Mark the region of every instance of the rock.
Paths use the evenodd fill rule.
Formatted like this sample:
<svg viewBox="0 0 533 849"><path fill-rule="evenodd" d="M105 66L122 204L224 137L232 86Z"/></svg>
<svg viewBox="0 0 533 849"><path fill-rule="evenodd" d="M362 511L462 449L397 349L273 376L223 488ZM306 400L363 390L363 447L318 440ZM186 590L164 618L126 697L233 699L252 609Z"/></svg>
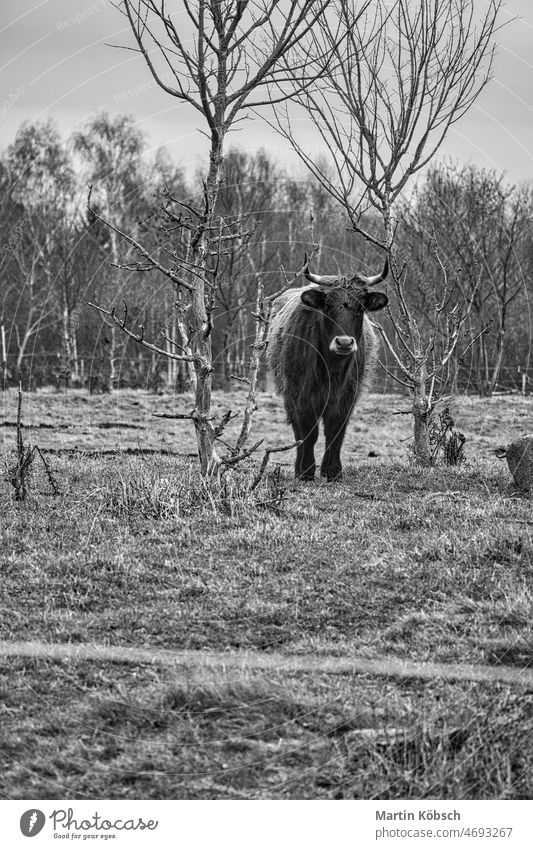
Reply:
<svg viewBox="0 0 533 849"><path fill-rule="evenodd" d="M507 459L509 469L518 487L524 491L530 491L533 487L533 434L519 438L506 446L497 448L494 452L497 457Z"/></svg>

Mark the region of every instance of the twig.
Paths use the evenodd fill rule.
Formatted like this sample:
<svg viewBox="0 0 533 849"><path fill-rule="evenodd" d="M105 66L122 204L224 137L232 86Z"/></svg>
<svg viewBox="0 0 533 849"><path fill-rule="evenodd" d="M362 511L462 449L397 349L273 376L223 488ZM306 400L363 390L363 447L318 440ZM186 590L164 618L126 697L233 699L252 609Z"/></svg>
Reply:
<svg viewBox="0 0 533 849"><path fill-rule="evenodd" d="M256 443L248 449L239 453L229 457L225 457L221 459L221 463L226 466L232 466L251 456L259 447L263 443L264 439L261 439Z"/></svg>
<svg viewBox="0 0 533 849"><path fill-rule="evenodd" d="M215 438L220 439L228 423L239 415L238 413L233 413L230 408L224 415L221 420L219 424L215 427L214 432Z"/></svg>
<svg viewBox="0 0 533 849"><path fill-rule="evenodd" d="M22 416L22 387L19 382L17 413L17 425L16 444L17 460L14 466L6 469L6 479L15 489L14 497L15 501L24 501L27 495L29 475L36 453L38 453L45 469L49 482L55 496L60 492L52 473L39 447L24 444Z"/></svg>
<svg viewBox="0 0 533 849"><path fill-rule="evenodd" d="M288 445L270 448L266 448L260 468L249 490L253 491L259 484L263 477L271 455L273 453L281 452L290 450L301 445L302 441L301 439Z"/></svg>
<svg viewBox="0 0 533 849"><path fill-rule="evenodd" d="M39 455L44 466L48 479L53 491L53 495L59 495L60 491L59 487L56 482L51 470L48 464L39 447L35 445L35 450Z"/></svg>
<svg viewBox="0 0 533 849"><path fill-rule="evenodd" d="M27 479L35 454L35 449L30 446L25 446L22 433L22 386L19 382L17 413L17 423L16 444L17 460L14 466L10 469L6 469L7 473L6 480L12 484L15 490L14 499L17 501L25 501L27 493Z"/></svg>
<svg viewBox="0 0 533 849"><path fill-rule="evenodd" d="M155 412L151 414L155 417L170 419L176 419L180 420L189 419L193 419L194 417L192 413L188 414L177 413L173 414L169 413L157 413Z"/></svg>

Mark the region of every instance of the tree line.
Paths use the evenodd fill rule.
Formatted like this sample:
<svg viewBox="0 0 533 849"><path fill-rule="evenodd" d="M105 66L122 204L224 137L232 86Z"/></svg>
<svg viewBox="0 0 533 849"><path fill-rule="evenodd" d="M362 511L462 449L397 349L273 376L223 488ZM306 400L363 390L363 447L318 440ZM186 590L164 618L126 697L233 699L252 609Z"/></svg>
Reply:
<svg viewBox="0 0 533 849"><path fill-rule="evenodd" d="M164 276L156 269L141 275L133 268L133 248L106 227L87 209L87 184L93 185L92 203L120 230L138 237L163 259L176 239L167 223L159 227L168 196L193 204L204 190L198 176L185 174L163 149L149 157L146 139L129 116L113 118L102 113L64 142L52 123L23 125L0 159L0 245L2 357L5 382L33 388L45 385L85 386L96 392L125 386L186 390L191 383L186 362L165 359L121 335L114 324L89 308L88 301L114 305L118 313L127 301L130 321L169 349L185 319L166 288ZM448 310L471 302L468 318L468 349L452 363L454 388L490 396L496 389L530 391L531 294L533 197L531 183L512 187L501 174L472 165L433 164L409 196L402 198L397 210L396 240L401 258L409 259L409 285L405 285L406 299L421 325L431 326L444 270L448 281ZM328 273L370 269L382 263L379 251L351 229L345 215L319 181L303 171L297 176L263 150L251 154L234 147L226 154L216 211L224 220L240 221L236 237L222 244L218 264L213 346L214 386L228 388L246 372L254 330L253 308L259 279L268 295L280 286L280 265L290 271L299 267L314 238L319 245L316 268ZM388 371L397 372L396 365L384 350L382 358ZM379 380L394 389L394 384L383 370Z"/></svg>

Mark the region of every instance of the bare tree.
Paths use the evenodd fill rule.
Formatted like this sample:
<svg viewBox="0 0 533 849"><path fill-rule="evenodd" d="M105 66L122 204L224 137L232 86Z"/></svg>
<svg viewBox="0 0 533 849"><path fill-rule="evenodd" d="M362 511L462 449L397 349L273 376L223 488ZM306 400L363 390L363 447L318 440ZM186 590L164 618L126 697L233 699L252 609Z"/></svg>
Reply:
<svg viewBox="0 0 533 849"><path fill-rule="evenodd" d="M21 369L30 341L38 334L60 320L63 358L70 366L75 360L69 321L68 305L63 297L66 272L65 257L70 253L77 237L76 211L73 205L75 178L72 162L52 122L22 125L13 143L7 150L6 161L12 184L11 197L21 205L22 215L13 233L10 246L20 282L19 295L23 318L22 323L13 323L18 351L17 370Z"/></svg>
<svg viewBox="0 0 533 849"><path fill-rule="evenodd" d="M74 133L72 139L74 149L80 156L87 169L88 180L94 187L94 206L107 217L111 218L122 227L126 221L132 222L141 181L140 172L145 144L143 133L138 129L133 118L127 115L111 118L105 111L91 119L82 130ZM108 390L116 388L118 379L117 368L117 344L115 323L108 321L107 349L108 357ZM117 267L120 263L119 241L116 230L109 229L109 243L106 247L112 266ZM127 260L134 256L134 251L129 245ZM120 296L120 287L114 279L115 288Z"/></svg>
<svg viewBox="0 0 533 849"><path fill-rule="evenodd" d="M26 215L20 230L15 231L11 244L13 267L16 271L15 281L17 296L15 316L20 312L22 320L13 322L12 329L17 351L16 364L16 372L20 377L22 368L30 343L39 332L56 324L57 308L51 295L49 278L43 271L48 271L49 267L46 261L46 238L43 234L41 220L36 220L34 215Z"/></svg>
<svg viewBox="0 0 533 849"><path fill-rule="evenodd" d="M410 214L402 219L402 228L412 231L417 221L418 236L413 241L421 245L428 240L420 230L421 226L437 240L445 256L461 270L458 286L466 299L472 298L473 329L479 336L468 357L468 364L480 395L491 395L500 380L506 345L510 331L510 315L515 303L525 291L529 260L531 192L527 187L517 188L505 183L503 176L471 165L460 168L452 165L440 166L430 169L423 187L417 192ZM414 261L418 265L418 251Z"/></svg>
<svg viewBox="0 0 533 849"><path fill-rule="evenodd" d="M166 248L161 260L126 233L118 233L141 254L138 262L126 264L131 270L160 272L168 278L178 297L186 301L186 325L182 322L187 337L179 343L174 339L174 353L146 341L143 334L132 334L137 341L175 359L192 363L195 375L195 406L191 417L195 426L202 474L212 474L218 471L221 462L215 450L216 429L211 416L212 351L213 312L216 300L217 275L224 244L242 236L243 220L217 218L215 213L227 134L245 117L245 110L259 106L269 100L287 97L283 91L276 95L272 88L286 86L287 70L283 60L312 29L325 10L328 0L290 0L285 5L276 0L181 0L170 4L162 0L122 0L117 6L127 19L136 43L134 49L142 56L157 84L172 97L197 111L209 145L209 162L204 177L203 197L189 204L167 195L165 207L169 237L188 231L188 250ZM292 69L293 79L307 79L306 62L302 59L300 66ZM126 322L113 315L113 320L126 330ZM182 303L179 315L185 315Z"/></svg>
<svg viewBox="0 0 533 849"><path fill-rule="evenodd" d="M403 293L410 284L409 263L400 254L395 238L395 205L412 176L421 170L437 152L450 128L468 111L490 78L494 53L492 38L497 28L501 0L489 0L478 24L474 0L422 0L416 4L407 0L375 0L362 16L354 0L335 0L333 11L320 31L314 31L308 52L317 56L329 50L333 59L312 87L302 90L295 86L294 98L302 106L332 156L333 179L308 150L308 142L299 139L291 111L275 104L277 125L315 177L345 209L352 229L389 254L391 307L388 312L395 336L394 346L383 328L379 328L398 369L397 380L411 391L413 403L415 455L423 465L431 462L428 427L436 396L432 390L461 340L460 330L470 306L467 301L461 314L451 315L444 348L435 356L435 335L425 340ZM443 290L435 301L434 318L437 325L448 324L445 271L443 267ZM369 230L362 216L371 209L378 213L381 226Z"/></svg>

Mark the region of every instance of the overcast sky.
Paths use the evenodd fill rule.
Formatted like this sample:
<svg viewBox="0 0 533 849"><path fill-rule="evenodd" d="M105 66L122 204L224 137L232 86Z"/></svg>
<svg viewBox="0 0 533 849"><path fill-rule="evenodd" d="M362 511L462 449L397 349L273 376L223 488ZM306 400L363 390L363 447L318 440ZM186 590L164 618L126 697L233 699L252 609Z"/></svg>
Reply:
<svg viewBox="0 0 533 849"><path fill-rule="evenodd" d="M0 148L8 146L21 122L54 118L65 137L84 124L90 115L98 109L107 109L111 114L130 113L148 135L151 147L167 146L173 157L186 166L194 166L205 147L197 131L198 115L157 88L142 59L133 53L106 46L105 42L131 44L129 31L122 16L105 0L2 0L0 7L0 37L1 43ZM463 162L471 162L505 171L512 181L533 177L533 0L507 0L503 20L519 17L498 34L499 49L495 65L494 78L470 112L451 130L441 153ZM246 122L246 130L234 135L234 141L244 148L253 149L266 144L282 162L288 159L286 144L258 120ZM488 6L488 0L476 0L481 11Z"/></svg>

